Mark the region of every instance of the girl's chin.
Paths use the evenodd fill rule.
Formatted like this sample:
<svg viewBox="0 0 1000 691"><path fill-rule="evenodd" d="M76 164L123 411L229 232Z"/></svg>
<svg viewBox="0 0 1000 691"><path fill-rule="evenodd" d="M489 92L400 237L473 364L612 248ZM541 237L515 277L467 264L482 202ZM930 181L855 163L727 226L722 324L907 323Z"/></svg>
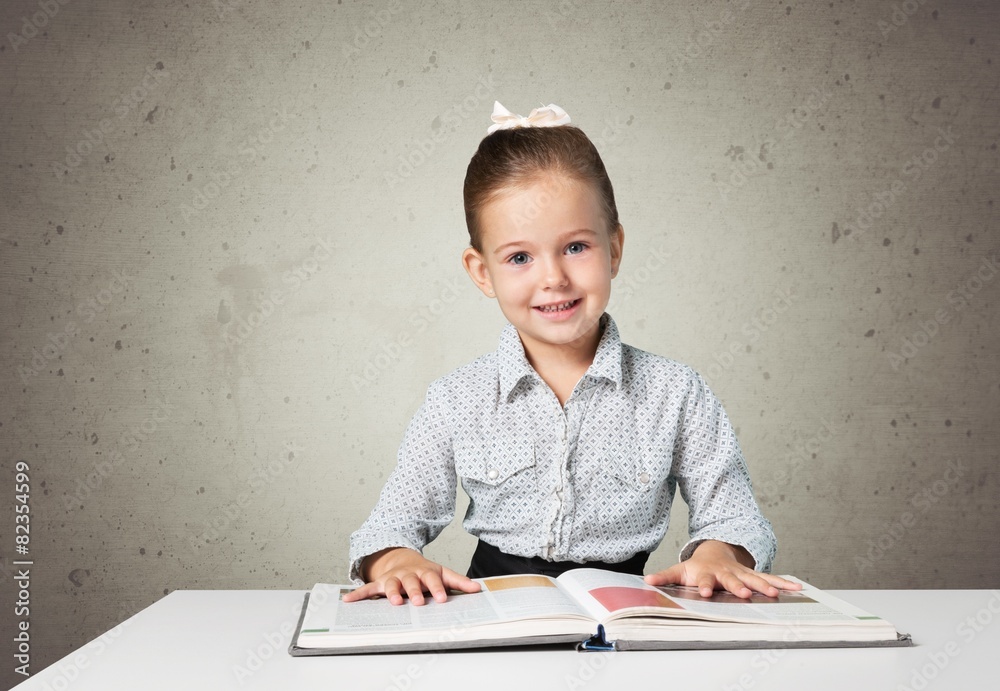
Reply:
<svg viewBox="0 0 1000 691"><path fill-rule="evenodd" d="M579 345L579 341L589 337L598 326L601 315L591 315L581 312L569 319L557 321L536 318L523 322L518 328L523 328L534 339L556 345ZM531 311L537 314L537 310Z"/></svg>

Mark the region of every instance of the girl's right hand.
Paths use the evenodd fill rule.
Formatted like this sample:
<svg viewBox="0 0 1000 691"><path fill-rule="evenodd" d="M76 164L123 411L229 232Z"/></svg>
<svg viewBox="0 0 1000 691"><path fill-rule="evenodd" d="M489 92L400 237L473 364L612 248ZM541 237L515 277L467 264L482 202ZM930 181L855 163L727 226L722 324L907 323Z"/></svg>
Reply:
<svg viewBox="0 0 1000 691"><path fill-rule="evenodd" d="M386 596L392 605L404 604L404 592L414 606L425 604L424 592L428 590L437 602L447 601L447 589L455 589L469 593L479 592L481 588L479 583L452 570L424 558L420 553L408 548L396 547L380 551L365 558L361 566L362 576L368 582L343 596L342 601L349 602L382 596Z"/></svg>

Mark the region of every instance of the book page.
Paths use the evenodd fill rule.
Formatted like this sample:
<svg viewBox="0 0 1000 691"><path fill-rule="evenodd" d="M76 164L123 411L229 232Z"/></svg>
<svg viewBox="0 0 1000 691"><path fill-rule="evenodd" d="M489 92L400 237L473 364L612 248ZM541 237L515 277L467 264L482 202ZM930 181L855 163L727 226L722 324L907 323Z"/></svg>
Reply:
<svg viewBox="0 0 1000 691"><path fill-rule="evenodd" d="M575 600L596 620L603 621L616 612L627 609L640 608L677 608L676 604L659 592L656 588L645 583L640 576L597 569L582 568L568 571L560 576L558 581Z"/></svg>
<svg viewBox="0 0 1000 691"><path fill-rule="evenodd" d="M551 578L544 576L506 576L479 580L483 589L478 593L450 593L446 602L441 603L428 596L424 605L415 606L407 602L402 605L394 605L384 598L372 599L349 603L341 603L341 597L353 588L318 583L311 591L310 600L303 622L300 642L307 641L311 634L391 633L418 630L462 629L494 623L532 619L591 619Z"/></svg>
<svg viewBox="0 0 1000 691"><path fill-rule="evenodd" d="M898 637L891 624L798 579L784 577L802 583L802 591L780 591L777 598L754 594L748 599L739 598L725 591L717 591L709 598L701 597L697 588L675 585L656 587L648 585L638 576L591 569L575 569L560 576L559 583L604 625L608 640L658 642L727 641L781 641L785 643L807 641L894 641Z"/></svg>
<svg viewBox="0 0 1000 691"><path fill-rule="evenodd" d="M480 580L484 588L490 595L494 604L505 619L549 618L559 616L591 619L587 612L568 595L555 579L546 576L534 575L516 575L490 578Z"/></svg>
<svg viewBox="0 0 1000 691"><path fill-rule="evenodd" d="M856 624L858 619L817 601L810 592L796 591L781 591L777 597L769 597L755 592L749 599L740 598L726 591L715 591L711 597L703 598L696 587L690 586L669 585L658 587L659 592L667 596L685 611L719 621L737 621L759 623L815 622Z"/></svg>
<svg viewBox="0 0 1000 691"><path fill-rule="evenodd" d="M715 621L782 624L792 622L855 625L866 619L877 619L853 608L849 611L837 606L839 601L804 583L802 591L781 591L776 598L756 593L746 600L725 591L715 591L711 597L702 597L695 586L650 586L638 576L593 569L576 569L560 576L560 582L594 617L603 622L630 616L657 616L679 619L685 618Z"/></svg>

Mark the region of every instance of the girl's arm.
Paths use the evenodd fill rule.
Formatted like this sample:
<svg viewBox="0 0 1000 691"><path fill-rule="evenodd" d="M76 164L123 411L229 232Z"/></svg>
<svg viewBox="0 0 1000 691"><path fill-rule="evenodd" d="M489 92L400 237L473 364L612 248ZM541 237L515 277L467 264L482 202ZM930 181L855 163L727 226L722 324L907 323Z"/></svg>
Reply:
<svg viewBox="0 0 1000 691"><path fill-rule="evenodd" d="M682 550L678 564L645 578L652 585L672 583L700 587L703 595L710 595L713 589L725 589L740 597L749 597L753 590L774 597L777 588L798 589L800 585L768 573L775 551L776 542L771 525L762 514L754 498L746 465L733 429L722 405L699 375L694 373L677 434L672 471L683 499L688 504L690 541Z"/></svg>
<svg viewBox="0 0 1000 691"><path fill-rule="evenodd" d="M456 480L451 429L449 420L446 393L432 383L422 405L409 424L398 452L396 468L387 480L376 505L363 525L350 536L349 577L360 587L343 599L349 601L385 594L394 604L402 604L402 593L409 595L414 604L423 604L423 591L429 591L439 600L446 597L446 586L469 592L478 591L479 584L422 557L420 551L452 521L455 511Z"/></svg>

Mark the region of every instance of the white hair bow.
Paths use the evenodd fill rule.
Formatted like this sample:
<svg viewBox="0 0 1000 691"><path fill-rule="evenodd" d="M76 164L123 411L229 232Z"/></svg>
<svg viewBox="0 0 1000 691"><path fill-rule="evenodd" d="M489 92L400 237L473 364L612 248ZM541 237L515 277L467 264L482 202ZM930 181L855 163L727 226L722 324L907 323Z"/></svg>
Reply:
<svg viewBox="0 0 1000 691"><path fill-rule="evenodd" d="M551 127L570 123L570 117L562 108L554 104L533 109L527 117L514 114L501 105L499 101L495 101L493 113L491 118L495 124L488 128L488 135L499 129L509 129L519 127Z"/></svg>

